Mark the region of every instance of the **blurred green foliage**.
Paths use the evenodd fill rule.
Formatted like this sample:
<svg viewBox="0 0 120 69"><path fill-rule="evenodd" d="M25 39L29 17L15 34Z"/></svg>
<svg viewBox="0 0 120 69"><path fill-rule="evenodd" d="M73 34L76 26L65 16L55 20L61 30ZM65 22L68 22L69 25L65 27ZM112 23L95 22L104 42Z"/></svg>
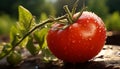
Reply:
<svg viewBox="0 0 120 69"><path fill-rule="evenodd" d="M38 20L42 19L46 19L46 17L49 17L47 16L52 15L55 16L56 12L54 8L53 4L50 3L45 0L1 0L0 5L0 34L6 34L7 35L10 30L9 30L12 24L13 26L13 24L17 22L14 20L18 19L18 6L21 5L28 9L29 11L30 9L30 11L33 15L37 17L36 19ZM43 17L44 17L45 14L46 16L45 18L40 18Z"/></svg>
<svg viewBox="0 0 120 69"><path fill-rule="evenodd" d="M100 17L102 18L106 25L108 31L116 30L116 31L120 30L120 14L119 16L120 10L120 6L119 8L120 4L120 0L80 0L79 2L80 6L79 4L77 10L78 12L84 4L85 5L89 8L86 9L89 11L91 11L95 13ZM65 13L64 12L64 11L62 7L63 6L67 4L71 7L68 8L72 8L73 2L77 1L75 0L63 0L65 1L61 0L58 0L56 4L56 8L58 13L57 16L59 16Z"/></svg>
<svg viewBox="0 0 120 69"><path fill-rule="evenodd" d="M115 11L119 11L120 13L120 0L107 0L106 5L107 5L109 9L109 13L114 13Z"/></svg>
<svg viewBox="0 0 120 69"><path fill-rule="evenodd" d="M4 35L9 33L10 29L11 26L14 25L16 20L15 19L10 17L10 16L6 14L2 14L1 16L0 14L0 34L3 34Z"/></svg>
<svg viewBox="0 0 120 69"><path fill-rule="evenodd" d="M88 0L87 4L88 8L88 10L92 11L93 12L94 12L103 19L105 19L109 13L108 12L108 7L106 5L106 0Z"/></svg>
<svg viewBox="0 0 120 69"><path fill-rule="evenodd" d="M19 5L21 5L28 9L33 15L37 17L36 19L39 21L41 21L46 19L51 15L57 17L65 14L65 11L63 10L63 6L67 4L67 6L68 4L70 9L71 9L73 4L76 0L1 0L0 5L0 34L6 34L8 33L11 26L12 25L15 23L16 23L16 19L18 19L18 13L17 9ZM119 28L120 21L118 20L120 15L119 16L120 10L120 0L79 0L79 3L77 9L77 13L81 9L83 5L85 5L89 8L86 10L91 11L95 13L103 19L105 23L108 30L119 30L120 26ZM113 23L114 21L115 25Z"/></svg>
<svg viewBox="0 0 120 69"><path fill-rule="evenodd" d="M65 11L63 10L63 6L67 4L71 10L73 3L77 0L56 0L58 1L50 0L52 1L48 0L1 0L0 5L0 36L3 35L8 35L9 31L10 33L10 43L3 45L3 49L1 49L2 51L0 54L0 58L2 58L9 54L9 53L12 49L15 50L14 47L18 46L19 41L20 43L19 45L21 49L26 46L27 50L33 55L34 55L38 54L42 47L42 57L43 55L45 60L50 60L54 58L54 55L52 58L48 57L52 55L51 54L48 49L47 46L45 38L46 38L46 33L48 32L48 28L40 28L35 31L34 34L32 34L23 39L21 42L20 41L21 38L25 36L27 32L31 30L36 24L36 19L40 22L47 19L50 16L48 15L56 16L60 16L65 14ZM120 0L80 0L79 3L77 10L78 12L84 6L82 5L86 5L88 8L87 10L95 13L103 19L106 25L107 29L107 30L111 31L112 30L117 31L115 30L120 31L120 10L119 3L120 5ZM21 57L18 52L12 51L14 52L11 52L7 59L8 59L8 62L12 64L15 64L21 61ZM40 43L38 47L38 45L35 45L33 41ZM18 6L20 7L19 8L19 11L17 11ZM37 18L35 19L34 18L34 14ZM19 60L17 61L10 61L12 60ZM18 5L23 5L21 7ZM10 29L10 27L11 28L11 32ZM15 20L18 19L20 20ZM15 22L18 21L20 22ZM25 9L26 8L28 9ZM15 24L16 23L18 24ZM12 29L11 27L12 26ZM34 38L36 39L33 39ZM19 58L16 58L17 57Z"/></svg>
<svg viewBox="0 0 120 69"><path fill-rule="evenodd" d="M106 21L106 26L109 31L113 30L114 31L120 31L120 16L119 12L114 12L114 13L110 15L107 17L105 23Z"/></svg>
<svg viewBox="0 0 120 69"><path fill-rule="evenodd" d="M6 13L11 15L17 17L16 14L18 14L18 13L17 9L19 5L21 5L25 7L26 8L31 11L32 14L36 16L40 16L41 12L45 12L47 15L51 15L51 14L55 13L53 8L52 4L49 3L45 0L1 0L0 5L0 13Z"/></svg>

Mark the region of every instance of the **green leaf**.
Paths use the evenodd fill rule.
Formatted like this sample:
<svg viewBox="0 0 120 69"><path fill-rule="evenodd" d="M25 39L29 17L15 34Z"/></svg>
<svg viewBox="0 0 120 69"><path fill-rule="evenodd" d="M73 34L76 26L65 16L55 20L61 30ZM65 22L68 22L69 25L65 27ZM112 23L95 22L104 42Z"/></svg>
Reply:
<svg viewBox="0 0 120 69"><path fill-rule="evenodd" d="M24 48L26 45L28 41L28 38L30 37L26 37L19 45L20 47Z"/></svg>
<svg viewBox="0 0 120 69"><path fill-rule="evenodd" d="M18 29L18 25L15 25L11 27L10 32L10 42L12 46L15 46L18 42L23 36L20 32L19 27ZM19 45L19 46L24 47L25 47L28 41L28 37L26 37Z"/></svg>
<svg viewBox="0 0 120 69"><path fill-rule="evenodd" d="M46 14L46 13L43 12L42 14L41 12L40 21L43 21L47 19L48 18Z"/></svg>
<svg viewBox="0 0 120 69"><path fill-rule="evenodd" d="M33 55L37 55L39 53L40 47L39 46L35 46L33 42L33 38L31 37L29 37L28 40L28 42L26 46L27 50Z"/></svg>
<svg viewBox="0 0 120 69"><path fill-rule="evenodd" d="M40 48L45 48L43 47L47 46L46 37L48 30L48 28L43 28L39 30L38 30L34 33L34 37L35 39L39 44Z"/></svg>
<svg viewBox="0 0 120 69"><path fill-rule="evenodd" d="M0 59L4 58L5 56L9 54L12 48L13 47L9 44L5 44L0 54Z"/></svg>
<svg viewBox="0 0 120 69"><path fill-rule="evenodd" d="M7 55L7 59L8 63L14 66L18 64L22 61L22 57L21 54L16 51L12 51L8 57Z"/></svg>
<svg viewBox="0 0 120 69"><path fill-rule="evenodd" d="M58 60L50 51L48 48L49 47L44 47L46 48L42 49L42 53L41 56L43 59L43 61L49 62L50 61L54 61Z"/></svg>
<svg viewBox="0 0 120 69"><path fill-rule="evenodd" d="M15 27L17 26L12 26L10 30L10 42L12 46L16 46L14 45L18 42L20 35L17 28Z"/></svg>
<svg viewBox="0 0 120 69"><path fill-rule="evenodd" d="M35 24L35 20L33 16L32 15L28 10L21 6L19 6L19 27L22 33L25 34L27 30L28 32Z"/></svg>

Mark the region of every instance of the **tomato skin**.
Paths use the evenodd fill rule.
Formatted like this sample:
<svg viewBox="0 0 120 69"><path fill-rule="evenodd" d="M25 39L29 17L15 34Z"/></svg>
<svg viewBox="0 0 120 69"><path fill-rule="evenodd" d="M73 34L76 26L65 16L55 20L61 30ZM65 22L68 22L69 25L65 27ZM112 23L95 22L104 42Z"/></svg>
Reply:
<svg viewBox="0 0 120 69"><path fill-rule="evenodd" d="M76 63L79 62L85 62L93 58L94 57L100 52L104 45L106 37L106 29L102 20L95 14L90 12L84 11L77 21L69 26L65 29L64 30L60 29L56 30L55 28L57 28L63 25L59 24L54 24L52 28L49 31L47 36L47 40L48 46L51 51L56 57L65 61L66 62ZM75 14L74 17L75 17L79 14Z"/></svg>

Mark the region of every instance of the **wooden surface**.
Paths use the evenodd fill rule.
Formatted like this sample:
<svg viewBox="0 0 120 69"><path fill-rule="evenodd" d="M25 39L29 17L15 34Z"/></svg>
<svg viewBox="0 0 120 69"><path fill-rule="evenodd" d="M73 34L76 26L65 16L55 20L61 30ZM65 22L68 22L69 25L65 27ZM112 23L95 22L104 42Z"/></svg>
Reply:
<svg viewBox="0 0 120 69"><path fill-rule="evenodd" d="M28 60L26 60L20 65L16 67L11 67L11 66L7 64L5 60L1 60L0 63L0 69L120 69L120 46L112 45L105 45L101 52L94 58L88 62L84 63L79 63L73 64L69 63L65 63L62 61L60 60L52 62L54 61L52 61L48 63L42 62L41 61L39 58L35 58L35 57L28 58Z"/></svg>

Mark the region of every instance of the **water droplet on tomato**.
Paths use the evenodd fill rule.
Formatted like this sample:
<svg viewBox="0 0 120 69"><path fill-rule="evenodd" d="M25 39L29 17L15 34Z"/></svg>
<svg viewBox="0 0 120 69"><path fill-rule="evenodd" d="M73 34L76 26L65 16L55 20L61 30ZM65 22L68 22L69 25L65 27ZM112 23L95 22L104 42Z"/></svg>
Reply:
<svg viewBox="0 0 120 69"><path fill-rule="evenodd" d="M89 23L89 20L87 20L87 23Z"/></svg>
<svg viewBox="0 0 120 69"><path fill-rule="evenodd" d="M84 24L84 28L85 27L88 25Z"/></svg>
<svg viewBox="0 0 120 69"><path fill-rule="evenodd" d="M100 26L99 28L101 29L103 27Z"/></svg>
<svg viewBox="0 0 120 69"><path fill-rule="evenodd" d="M93 50L93 46L91 46L90 50Z"/></svg>
<svg viewBox="0 0 120 69"><path fill-rule="evenodd" d="M81 36L81 34L78 35Z"/></svg>
<svg viewBox="0 0 120 69"><path fill-rule="evenodd" d="M73 28L71 27L70 25L69 29Z"/></svg>
<svg viewBox="0 0 120 69"><path fill-rule="evenodd" d="M68 48L65 46L64 49L65 50Z"/></svg>
<svg viewBox="0 0 120 69"><path fill-rule="evenodd" d="M78 43L81 43L81 41L78 41Z"/></svg>
<svg viewBox="0 0 120 69"><path fill-rule="evenodd" d="M96 19L94 22L97 23Z"/></svg>
<svg viewBox="0 0 120 69"><path fill-rule="evenodd" d="M92 38L88 38L88 40L92 40Z"/></svg>
<svg viewBox="0 0 120 69"><path fill-rule="evenodd" d="M75 40L73 40L72 43L75 43Z"/></svg>
<svg viewBox="0 0 120 69"><path fill-rule="evenodd" d="M98 29L99 27L100 26L95 27Z"/></svg>
<svg viewBox="0 0 120 69"><path fill-rule="evenodd" d="M100 29L99 32L102 32Z"/></svg>
<svg viewBox="0 0 120 69"><path fill-rule="evenodd" d="M81 38L84 39L84 37Z"/></svg>
<svg viewBox="0 0 120 69"><path fill-rule="evenodd" d="M88 20L90 20L90 17L88 17Z"/></svg>
<svg viewBox="0 0 120 69"><path fill-rule="evenodd" d="M71 26L75 27L78 27L78 23L75 23Z"/></svg>

